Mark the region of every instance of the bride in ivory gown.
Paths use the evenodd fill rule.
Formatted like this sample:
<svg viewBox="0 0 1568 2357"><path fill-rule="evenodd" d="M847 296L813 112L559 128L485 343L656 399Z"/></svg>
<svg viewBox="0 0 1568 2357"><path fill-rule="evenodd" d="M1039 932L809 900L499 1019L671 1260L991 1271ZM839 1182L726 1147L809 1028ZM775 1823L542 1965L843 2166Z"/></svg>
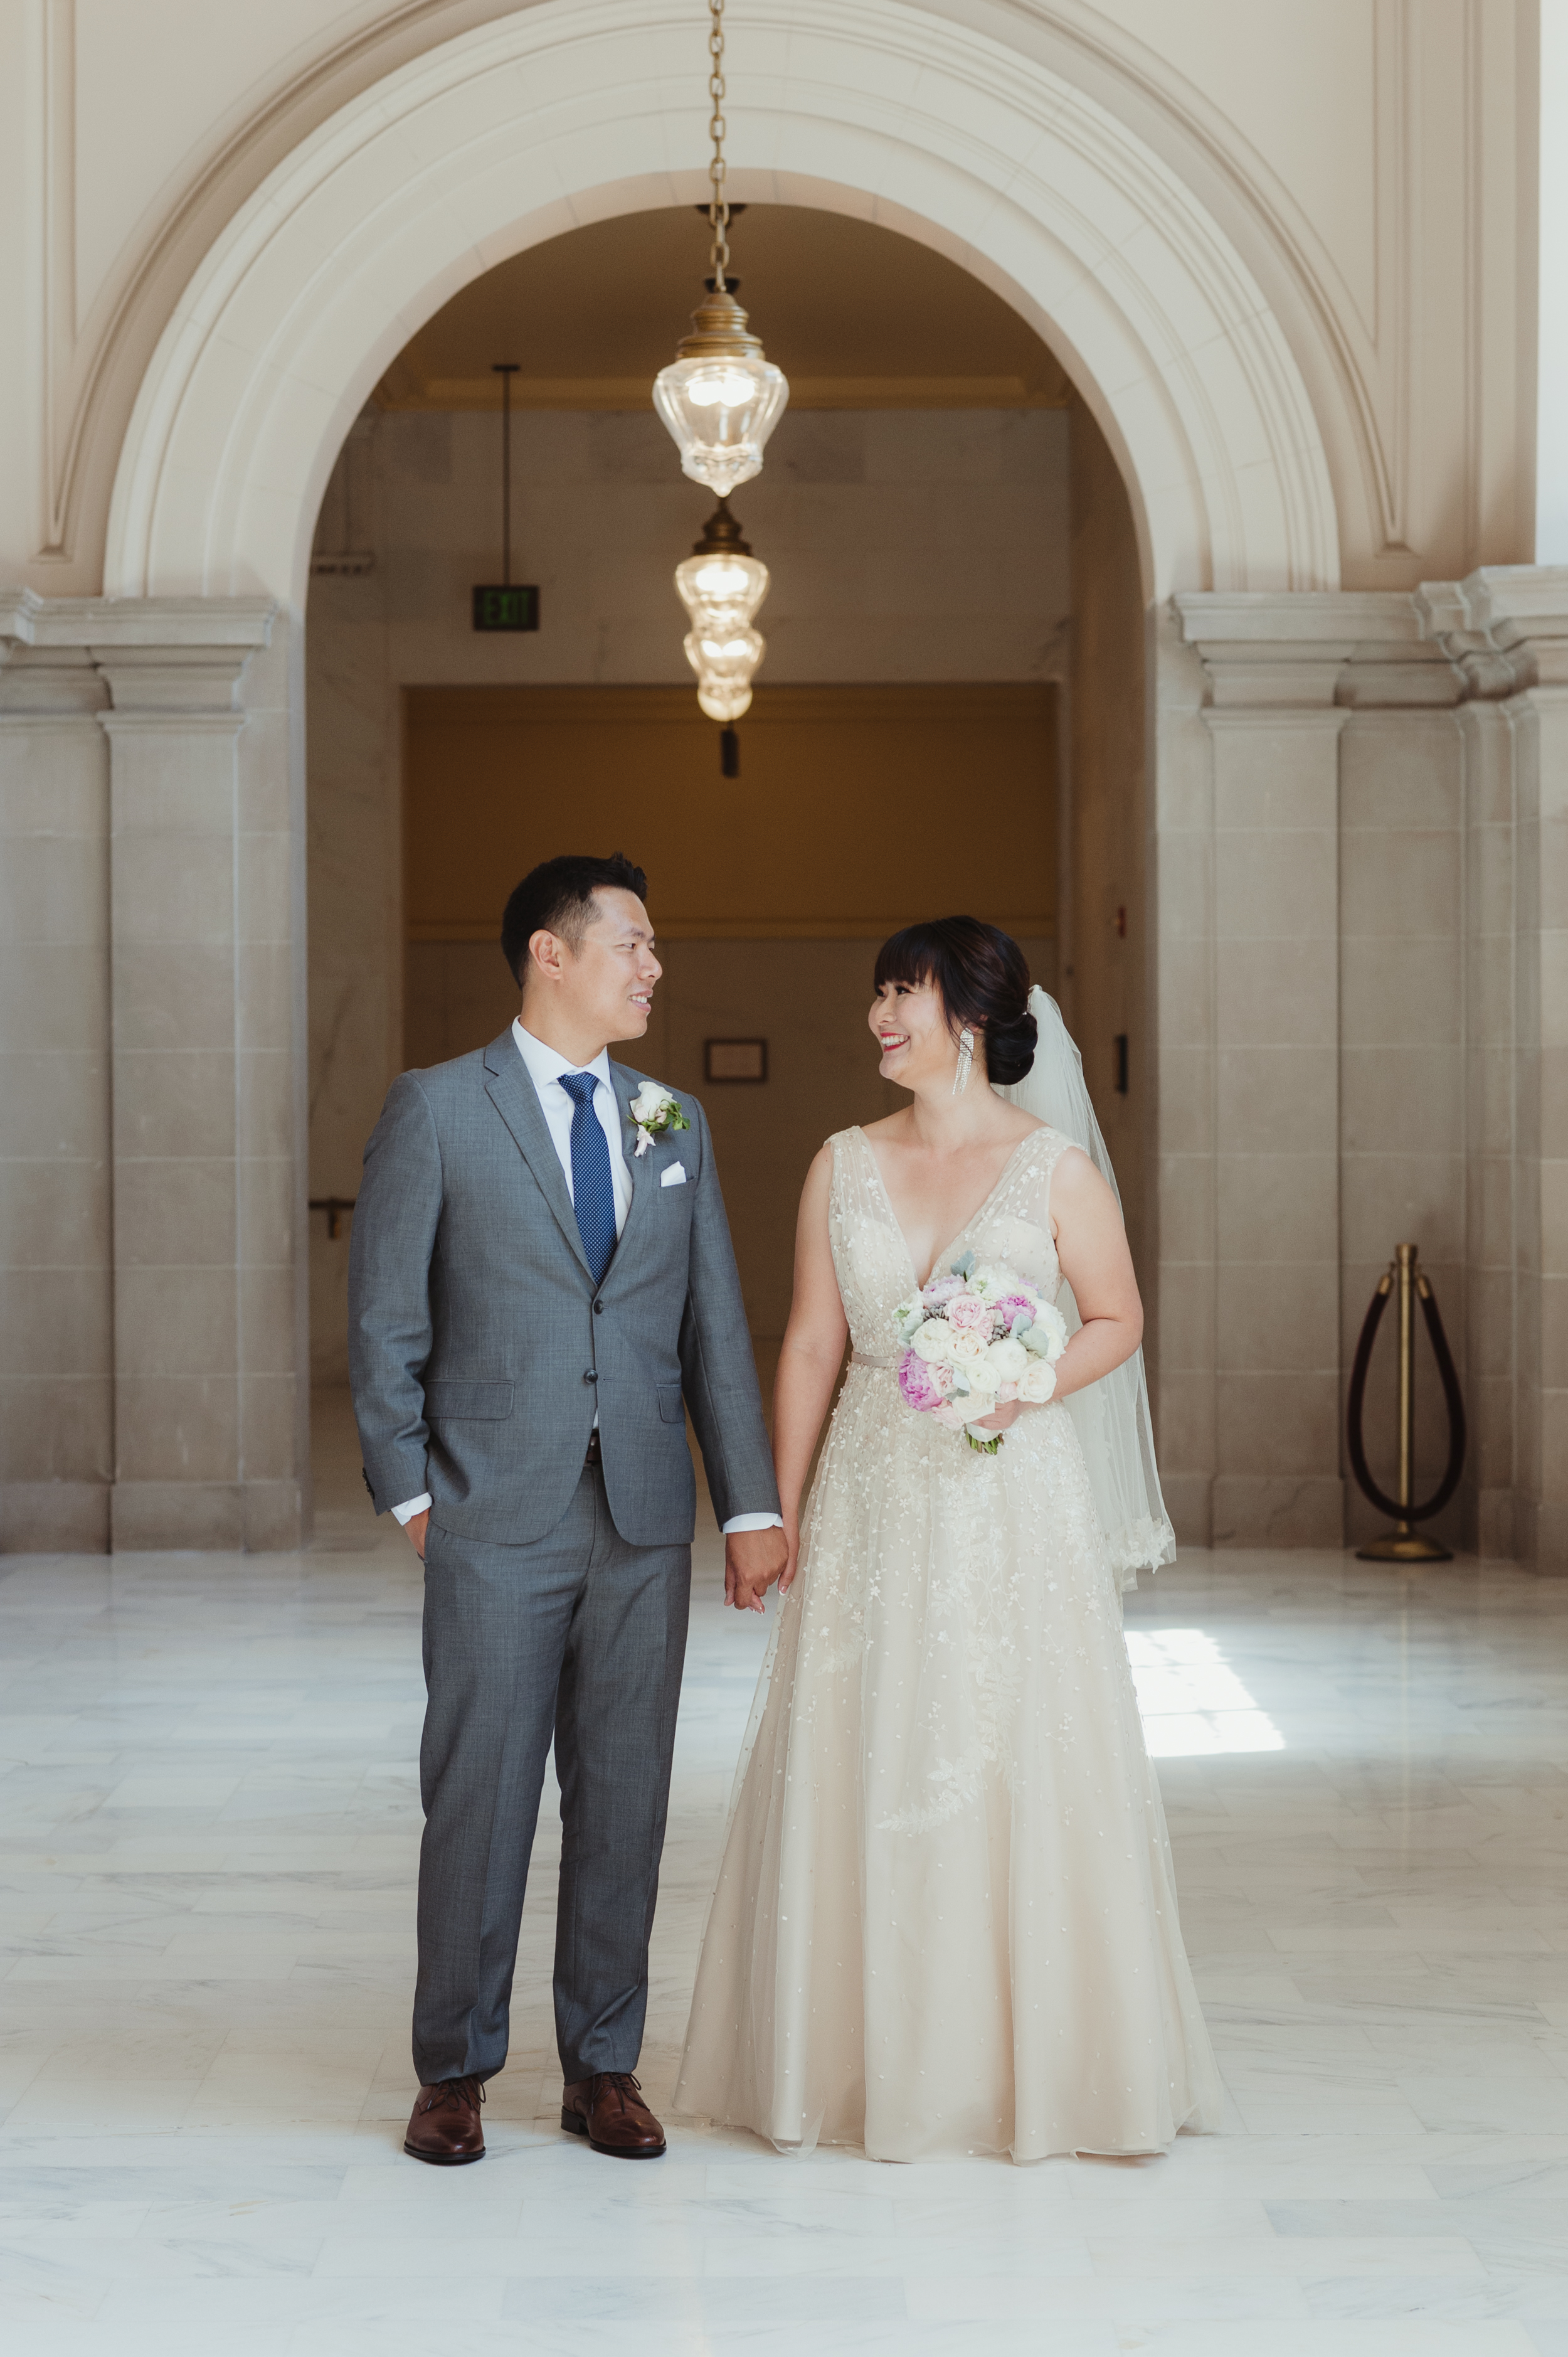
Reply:
<svg viewBox="0 0 1568 2357"><path fill-rule="evenodd" d="M777 1378L775 1449L790 1553L746 1738L699 1968L675 2105L682 2114L749 2127L786 2149L846 2144L889 2161L1002 2150L1023 2161L1069 2152L1146 2154L1219 2123L1219 2083L1180 1936L1166 1824L1143 1735L1121 1623L1122 1580L1174 1555L1148 1443L1138 1295L1116 1196L1081 1146L1104 1156L1071 1043L1008 936L964 917L897 934L880 952L871 1019L884 1073L915 1100L887 1120L834 1135L812 1162L800 1205L794 1300ZM986 1421L1006 1436L993 1458L907 1404L899 1388L896 1307L968 1251L1025 1276L1076 1325L1045 1405L1006 1404ZM1039 1017L1050 1032L1055 1092L1082 1145L998 1092L1029 1072ZM800 1496L848 1336L854 1351L804 1514Z"/></svg>

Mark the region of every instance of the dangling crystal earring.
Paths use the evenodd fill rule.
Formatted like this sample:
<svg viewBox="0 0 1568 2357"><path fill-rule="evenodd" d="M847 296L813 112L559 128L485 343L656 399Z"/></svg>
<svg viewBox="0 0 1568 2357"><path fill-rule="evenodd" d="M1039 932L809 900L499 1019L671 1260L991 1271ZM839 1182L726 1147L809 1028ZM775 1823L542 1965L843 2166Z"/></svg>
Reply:
<svg viewBox="0 0 1568 2357"><path fill-rule="evenodd" d="M961 1031L958 1060L951 1094L955 1096L963 1092L969 1080L972 1060L974 1041L973 1031L965 1026Z"/></svg>

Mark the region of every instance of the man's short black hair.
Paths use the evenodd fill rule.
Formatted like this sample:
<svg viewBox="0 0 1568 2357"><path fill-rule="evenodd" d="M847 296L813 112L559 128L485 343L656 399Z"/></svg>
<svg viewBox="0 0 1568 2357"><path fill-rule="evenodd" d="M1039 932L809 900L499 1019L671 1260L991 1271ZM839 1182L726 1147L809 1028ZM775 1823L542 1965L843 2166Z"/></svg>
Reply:
<svg viewBox="0 0 1568 2357"><path fill-rule="evenodd" d="M624 889L645 900L647 888L646 873L618 851L607 857L580 855L561 856L535 866L513 890L503 914L500 947L519 988L523 985L530 941L540 930L553 932L575 947L595 918L593 894L601 888Z"/></svg>

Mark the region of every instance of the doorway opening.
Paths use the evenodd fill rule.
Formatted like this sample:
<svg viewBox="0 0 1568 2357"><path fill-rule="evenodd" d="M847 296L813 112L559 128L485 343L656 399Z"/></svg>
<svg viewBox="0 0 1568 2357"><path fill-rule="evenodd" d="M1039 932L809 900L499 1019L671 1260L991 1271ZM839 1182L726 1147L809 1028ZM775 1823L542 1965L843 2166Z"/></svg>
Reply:
<svg viewBox="0 0 1568 2357"><path fill-rule="evenodd" d="M647 867L666 976L639 1064L702 1096L712 1120L765 1389L788 1308L795 1199L808 1160L826 1135L901 1101L878 1078L865 1018L875 946L898 923L961 908L1014 931L1077 1033L1140 1251L1146 1083L1143 938L1144 605L1133 517L1111 450L1056 357L1008 304L934 250L873 223L811 208L751 204L731 241L742 290L793 389L762 475L734 500L774 585L758 619L769 650L741 735L741 777L721 776L715 727L698 715L671 577L713 502L682 478L648 391L700 288L706 226L684 207L615 218L530 249L469 284L399 354L344 445L317 522L307 635L312 1198L352 1198L362 1145L395 1072L485 1045L516 1010L496 938L506 893L528 866L564 848L623 849ZM501 395L493 363L512 361L512 573L542 591L539 631L491 636L472 630L472 585L497 578ZM313 1379L329 1392L345 1385L347 1232L316 1213L311 1236ZM765 1040L765 1081L709 1079L709 1039Z"/></svg>

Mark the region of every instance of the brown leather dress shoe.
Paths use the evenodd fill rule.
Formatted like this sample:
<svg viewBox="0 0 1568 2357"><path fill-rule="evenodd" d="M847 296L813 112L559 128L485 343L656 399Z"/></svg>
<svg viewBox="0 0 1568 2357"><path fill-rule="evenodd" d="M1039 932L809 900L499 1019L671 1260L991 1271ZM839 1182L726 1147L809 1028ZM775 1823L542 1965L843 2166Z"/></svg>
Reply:
<svg viewBox="0 0 1568 2357"><path fill-rule="evenodd" d="M485 2096L482 2082L469 2075L423 2087L413 2108L403 2147L408 2155L435 2165L459 2165L478 2160L486 2155L479 2113Z"/></svg>
<svg viewBox="0 0 1568 2357"><path fill-rule="evenodd" d="M562 2128L587 2138L593 2150L608 2156L638 2158L660 2157L667 2148L663 2129L641 2098L639 2080L628 2072L604 2072L564 2087Z"/></svg>

